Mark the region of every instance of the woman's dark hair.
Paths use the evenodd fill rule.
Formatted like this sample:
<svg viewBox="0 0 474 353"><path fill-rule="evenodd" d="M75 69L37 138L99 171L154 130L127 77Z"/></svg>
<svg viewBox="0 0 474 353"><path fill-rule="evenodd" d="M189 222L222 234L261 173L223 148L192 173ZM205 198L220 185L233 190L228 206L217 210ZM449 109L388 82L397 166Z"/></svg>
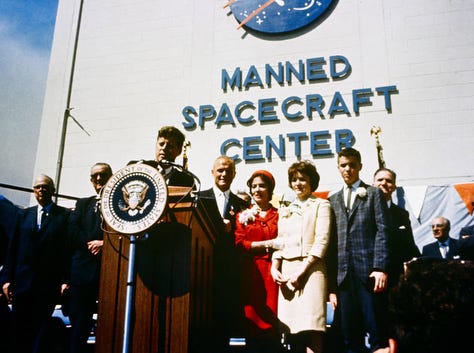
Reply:
<svg viewBox="0 0 474 353"><path fill-rule="evenodd" d="M272 175L268 172L264 170L260 170L253 173L251 177L249 178L247 182L247 186L249 187L250 195L251 193L251 187L253 180L257 177L261 177L264 182L267 186L269 192L269 196L270 200L271 200L275 186L275 181Z"/></svg>
<svg viewBox="0 0 474 353"><path fill-rule="evenodd" d="M311 191L315 191L319 186L320 176L317 171L315 165L311 162L307 160L296 162L291 165L288 170L288 182L291 189L291 183L295 176L297 172L307 176L310 178L310 183Z"/></svg>

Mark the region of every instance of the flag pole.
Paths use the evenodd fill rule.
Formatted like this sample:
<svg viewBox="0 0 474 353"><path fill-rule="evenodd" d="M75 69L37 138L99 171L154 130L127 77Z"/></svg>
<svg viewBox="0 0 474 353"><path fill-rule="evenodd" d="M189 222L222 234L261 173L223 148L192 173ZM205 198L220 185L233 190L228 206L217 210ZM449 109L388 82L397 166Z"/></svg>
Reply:
<svg viewBox="0 0 474 353"><path fill-rule="evenodd" d="M70 104L71 102L72 90L74 75L76 59L82 15L83 6L84 0L81 0L80 3L77 24L76 28L75 39L72 58L71 69L69 78L68 91L65 111L64 112L62 126L61 136L58 155L56 174L55 178L56 192L55 201L57 202L59 191L63 162L65 144L68 121L70 114L71 108Z"/></svg>

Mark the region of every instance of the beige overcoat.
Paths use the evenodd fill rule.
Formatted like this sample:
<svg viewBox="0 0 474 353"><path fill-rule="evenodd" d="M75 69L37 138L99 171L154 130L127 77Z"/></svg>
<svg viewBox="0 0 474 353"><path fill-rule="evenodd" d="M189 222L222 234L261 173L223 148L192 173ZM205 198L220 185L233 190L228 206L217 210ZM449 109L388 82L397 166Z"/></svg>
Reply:
<svg viewBox="0 0 474 353"><path fill-rule="evenodd" d="M281 271L284 277L288 277L303 266L303 262L310 254L319 259L311 267L305 279L304 287L296 291L285 285L280 286L278 305L278 317L285 332L295 333L307 330L325 331L326 327L327 279L325 256L329 241L331 218L330 203L326 200L312 196L303 202L295 201L287 207L280 208L279 215L277 243L280 243L282 248L273 253L273 259L278 259L282 261Z"/></svg>

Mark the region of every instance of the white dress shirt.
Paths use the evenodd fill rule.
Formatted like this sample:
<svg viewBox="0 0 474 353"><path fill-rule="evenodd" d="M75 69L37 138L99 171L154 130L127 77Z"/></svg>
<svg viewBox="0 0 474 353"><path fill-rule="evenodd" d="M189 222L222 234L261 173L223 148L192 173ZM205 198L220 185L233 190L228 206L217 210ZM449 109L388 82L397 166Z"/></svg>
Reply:
<svg viewBox="0 0 474 353"><path fill-rule="evenodd" d="M213 190L215 195L218 208L220 213L223 218L224 216L225 210L229 199L230 191L231 190L222 191L216 187L214 185Z"/></svg>
<svg viewBox="0 0 474 353"><path fill-rule="evenodd" d="M354 184L351 185L352 192L351 194L350 205L346 205L349 189L348 185L345 185L343 189L344 202L346 206L346 208L351 209L354 203L354 201L356 197L356 191L359 186L360 186L361 182L361 180L357 180Z"/></svg>

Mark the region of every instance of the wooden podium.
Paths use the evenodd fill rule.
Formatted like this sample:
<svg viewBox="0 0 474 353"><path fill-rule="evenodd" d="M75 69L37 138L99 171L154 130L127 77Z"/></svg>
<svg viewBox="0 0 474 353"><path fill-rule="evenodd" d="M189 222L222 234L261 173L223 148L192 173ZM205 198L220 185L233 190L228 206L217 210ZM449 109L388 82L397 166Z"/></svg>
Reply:
<svg viewBox="0 0 474 353"><path fill-rule="evenodd" d="M130 345L130 353L194 353L210 351L212 322L212 281L213 249L217 227L206 207L199 199L196 204L188 200L180 201L182 188L169 187L168 208L158 223L148 230L148 237L137 237L135 261L136 275ZM116 233L104 232L104 239L98 307L98 318L95 353L117 353L122 351L129 251L130 240L128 236Z"/></svg>

